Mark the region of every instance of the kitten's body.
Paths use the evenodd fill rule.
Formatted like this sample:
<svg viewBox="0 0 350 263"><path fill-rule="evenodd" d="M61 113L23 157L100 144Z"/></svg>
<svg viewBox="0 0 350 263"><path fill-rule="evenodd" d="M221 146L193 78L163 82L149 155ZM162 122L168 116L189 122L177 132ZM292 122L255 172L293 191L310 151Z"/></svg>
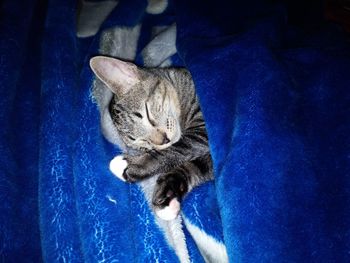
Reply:
<svg viewBox="0 0 350 263"><path fill-rule="evenodd" d="M162 219L174 219L179 211L179 203L185 194L195 186L213 178L212 163L209 151L206 131L203 118L190 74L184 69L141 69L132 64L109 58L101 57L92 58L91 66L98 77L115 93L109 107L113 123L116 127L121 138L126 146L124 150L124 157L117 160L124 163L124 168L117 172L124 179L131 182L136 182L154 176L158 177L152 197L153 208ZM162 211L171 209L171 215L164 216Z"/></svg>

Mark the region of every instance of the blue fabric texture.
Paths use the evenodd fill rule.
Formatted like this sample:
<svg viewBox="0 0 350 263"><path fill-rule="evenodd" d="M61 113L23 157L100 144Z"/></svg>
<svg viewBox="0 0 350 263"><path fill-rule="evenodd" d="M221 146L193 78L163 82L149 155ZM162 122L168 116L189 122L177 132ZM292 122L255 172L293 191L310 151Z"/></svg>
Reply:
<svg viewBox="0 0 350 263"><path fill-rule="evenodd" d="M137 50L136 63L143 65L141 51L151 39L153 26L177 24L177 54L171 57L173 64L187 67L192 73L206 122L216 179L193 190L184 200L182 210L188 220L217 241L225 243L230 262L350 262L350 121L350 46L339 27L324 22L320 13L320 1L305 5L302 1L188 1L184 0L170 1L167 9L160 15L145 14L147 1L143 0L122 1L109 16L100 31L117 25L132 26L143 23ZM3 0L0 12L0 71L1 75L0 110L0 262L178 262L178 258L157 225L139 186L118 181L108 169L109 161L121 151L105 139L100 130L99 112L91 92L93 75L88 66L89 59L98 53L100 32L94 37L79 39L75 35L76 1L50 0ZM194 240L184 227L191 262L204 262Z"/></svg>

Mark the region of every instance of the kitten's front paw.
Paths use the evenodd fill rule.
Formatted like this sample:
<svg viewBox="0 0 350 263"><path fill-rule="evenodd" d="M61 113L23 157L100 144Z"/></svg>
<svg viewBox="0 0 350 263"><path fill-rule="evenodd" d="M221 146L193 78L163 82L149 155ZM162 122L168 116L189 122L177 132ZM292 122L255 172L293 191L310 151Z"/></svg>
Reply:
<svg viewBox="0 0 350 263"><path fill-rule="evenodd" d="M117 176L120 180L125 181L126 181L125 174L126 168L127 170L128 163L125 159L123 155L118 155L110 161L109 168L112 173Z"/></svg>
<svg viewBox="0 0 350 263"><path fill-rule="evenodd" d="M187 189L187 185L184 178L176 174L167 174L158 178L156 188L153 197L152 201L154 208L155 212L161 219L166 220L172 220L176 218L180 211L180 202Z"/></svg>

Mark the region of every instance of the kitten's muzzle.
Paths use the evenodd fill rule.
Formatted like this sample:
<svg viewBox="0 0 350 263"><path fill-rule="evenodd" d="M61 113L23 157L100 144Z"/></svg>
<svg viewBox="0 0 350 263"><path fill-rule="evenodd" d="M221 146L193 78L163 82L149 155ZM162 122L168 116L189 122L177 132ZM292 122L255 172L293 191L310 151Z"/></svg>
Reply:
<svg viewBox="0 0 350 263"><path fill-rule="evenodd" d="M154 139L150 141L156 149L161 150L162 150L170 146L171 141L168 137L166 133L160 133L162 134L158 134L158 136L153 138Z"/></svg>
<svg viewBox="0 0 350 263"><path fill-rule="evenodd" d="M170 141L170 140L165 133L160 136L157 136L159 137L153 139L152 142L155 145L164 145L169 143Z"/></svg>

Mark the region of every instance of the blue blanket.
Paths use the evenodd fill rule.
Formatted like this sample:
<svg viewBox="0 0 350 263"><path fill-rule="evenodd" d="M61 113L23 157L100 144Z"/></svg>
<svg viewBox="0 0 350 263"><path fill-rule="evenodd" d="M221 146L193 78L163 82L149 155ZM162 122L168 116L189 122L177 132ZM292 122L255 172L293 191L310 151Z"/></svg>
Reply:
<svg viewBox="0 0 350 263"><path fill-rule="evenodd" d="M152 29L166 27L177 22L177 53L168 58L171 64L187 67L192 73L206 122L215 171L215 182L209 182L193 190L185 199L182 208L184 217L211 240L225 245L230 262L348 262L350 258L350 180L350 121L350 48L338 27L324 23L317 7L304 8L302 1L280 3L268 1L170 1L158 15L148 11L145 0L120 1L96 33L86 38L76 38L76 8L74 1L6 0L1 4L0 25L0 69L1 77L0 100L1 113L0 160L0 262L179 262L178 256L154 218L139 186L118 181L108 169L109 161L121 151L103 137L100 127L100 112L92 93L93 75L88 66L88 60L99 52L101 31L118 26L133 27L142 24L134 61L141 65L145 63L142 52L154 36ZM190 262L204 262L191 230L183 227Z"/></svg>

